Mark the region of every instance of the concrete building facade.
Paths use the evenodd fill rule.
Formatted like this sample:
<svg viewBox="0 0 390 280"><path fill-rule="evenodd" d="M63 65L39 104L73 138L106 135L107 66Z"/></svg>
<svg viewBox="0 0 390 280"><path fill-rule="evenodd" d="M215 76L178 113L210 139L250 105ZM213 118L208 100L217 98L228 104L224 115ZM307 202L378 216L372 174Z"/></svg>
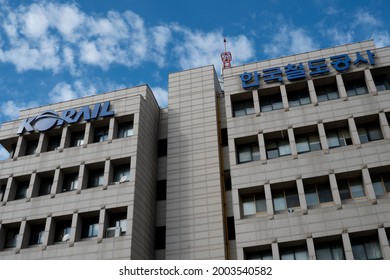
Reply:
<svg viewBox="0 0 390 280"><path fill-rule="evenodd" d="M10 158L0 162L0 258L5 259L390 259L390 47L376 48L372 40L284 57L224 69L222 77L218 77L212 65L169 74L169 101L167 110L159 108L148 86L142 86L22 111L19 120L2 124L0 132L0 144L10 152ZM52 118L59 117L49 125L40 119Z"/></svg>

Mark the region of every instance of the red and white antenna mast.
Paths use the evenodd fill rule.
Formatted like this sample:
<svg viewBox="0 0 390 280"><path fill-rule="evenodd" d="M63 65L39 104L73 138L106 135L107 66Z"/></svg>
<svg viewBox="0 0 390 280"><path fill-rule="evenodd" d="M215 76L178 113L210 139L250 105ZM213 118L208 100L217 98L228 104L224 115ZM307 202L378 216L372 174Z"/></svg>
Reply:
<svg viewBox="0 0 390 280"><path fill-rule="evenodd" d="M230 52L226 50L226 46L227 42L225 37L224 39L224 43L225 51L221 53L221 59L223 63L223 69L230 68L231 68L232 55L231 52Z"/></svg>

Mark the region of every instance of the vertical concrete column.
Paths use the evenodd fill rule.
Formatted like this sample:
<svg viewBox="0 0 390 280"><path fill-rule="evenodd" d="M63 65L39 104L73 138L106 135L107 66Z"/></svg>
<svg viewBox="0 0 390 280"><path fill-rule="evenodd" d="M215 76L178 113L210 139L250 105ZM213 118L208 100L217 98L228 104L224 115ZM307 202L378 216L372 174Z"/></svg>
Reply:
<svg viewBox="0 0 390 280"><path fill-rule="evenodd" d="M334 202L336 206L341 207L341 200L338 188L336 177L334 173L330 173L329 175L329 179L331 191L333 199Z"/></svg>
<svg viewBox="0 0 390 280"><path fill-rule="evenodd" d="M84 143L84 147L87 143L88 144L93 142L93 128L91 122L87 122L85 126Z"/></svg>
<svg viewBox="0 0 390 280"><path fill-rule="evenodd" d="M84 162L80 164L78 176L77 189L77 193L80 193L81 190L87 188L88 180L88 175L87 177L88 173L86 169L85 164Z"/></svg>
<svg viewBox="0 0 390 280"><path fill-rule="evenodd" d="M272 255L274 260L280 260L280 256L278 244L277 242L273 242L271 245Z"/></svg>
<svg viewBox="0 0 390 280"><path fill-rule="evenodd" d="M71 227L70 236L69 242L72 244L73 243L81 238L81 224L79 221L80 218L79 217L78 210L75 210L72 217Z"/></svg>
<svg viewBox="0 0 390 280"><path fill-rule="evenodd" d="M43 242L42 245L45 246L49 245L49 241L51 236L50 235L54 236L53 235L55 234L51 232L52 224L52 219L51 215L49 215L46 220L44 234Z"/></svg>
<svg viewBox="0 0 390 280"><path fill-rule="evenodd" d="M225 96L228 98L225 98L226 114L226 118L228 119L233 118L233 111L231 99L231 96ZM132 128L135 129L135 128L136 127Z"/></svg>
<svg viewBox="0 0 390 280"><path fill-rule="evenodd" d="M24 218L21 223L20 228L19 235L18 233L16 245L16 250L19 250L28 246L30 230L28 225L26 219Z"/></svg>
<svg viewBox="0 0 390 280"><path fill-rule="evenodd" d="M70 146L71 137L71 133L68 126L64 126L66 127L63 127L61 135L61 139L59 148L60 150Z"/></svg>
<svg viewBox="0 0 390 280"><path fill-rule="evenodd" d="M348 98L347 94L343 81L341 74L337 74L336 77L336 81L339 94L341 99L346 100Z"/></svg>
<svg viewBox="0 0 390 280"><path fill-rule="evenodd" d="M260 160L266 160L267 158L265 144L264 135L263 133L259 133L258 136L259 149L260 155Z"/></svg>
<svg viewBox="0 0 390 280"><path fill-rule="evenodd" d="M99 217L99 227L98 234L97 238L99 239L103 239L104 235L104 229L106 217L106 211L105 206L102 206L100 210Z"/></svg>
<svg viewBox="0 0 390 280"><path fill-rule="evenodd" d="M252 93L253 100L254 104L254 109L256 114L260 114L260 106L258 92L257 90L253 90Z"/></svg>
<svg viewBox="0 0 390 280"><path fill-rule="evenodd" d="M293 156L297 156L297 149L296 145L294 132L292 127L289 127L288 130L288 136L290 144L291 149L291 153Z"/></svg>
<svg viewBox="0 0 390 280"><path fill-rule="evenodd" d="M110 118L109 123L108 139L109 140L113 140L116 135L114 135L115 129L115 118Z"/></svg>
<svg viewBox="0 0 390 280"><path fill-rule="evenodd" d="M359 136L357 131L357 127L355 121L353 117L349 117L351 118L348 118L348 124L350 132L351 137L353 142L353 144L357 145L361 144Z"/></svg>
<svg viewBox="0 0 390 280"><path fill-rule="evenodd" d="M319 135L321 146L323 150L329 150L329 148L328 144L325 130L324 125L321 120L317 125Z"/></svg>
<svg viewBox="0 0 390 280"><path fill-rule="evenodd" d="M389 240L386 234L386 230L382 227L380 228L378 228L378 232L379 244L380 244L383 257L383 259L388 260L390 259L390 253Z"/></svg>
<svg viewBox="0 0 390 280"><path fill-rule="evenodd" d="M368 168L367 167L363 167L365 168L362 168L362 176L364 187L365 193L369 200L376 200L376 197L374 189L372 183Z"/></svg>
<svg viewBox="0 0 390 280"><path fill-rule="evenodd" d="M3 199L3 205L7 203L6 202L10 200L10 196L12 188L13 182L13 177L14 176L10 175L7 180L6 188L5 191Z"/></svg>
<svg viewBox="0 0 390 280"><path fill-rule="evenodd" d="M104 172L103 183L103 187L109 186L108 185L110 181L110 179L112 180L112 177L111 179L110 176L110 169L111 165L110 162L110 158L108 157L105 161Z"/></svg>
<svg viewBox="0 0 390 280"><path fill-rule="evenodd" d="M234 189L233 189L231 193L232 195L233 210L234 216L234 220L236 221L240 220L243 215L242 207L241 206L240 202L240 198L238 190Z"/></svg>
<svg viewBox="0 0 390 280"><path fill-rule="evenodd" d="M289 108L288 98L287 95L286 87L285 85L281 85L280 88L281 95L282 99L283 106L285 110L288 110Z"/></svg>
<svg viewBox="0 0 390 280"><path fill-rule="evenodd" d="M383 135L384 138L386 139L390 139L390 129L388 121L384 112L380 112L379 115L379 121Z"/></svg>
<svg viewBox="0 0 390 280"><path fill-rule="evenodd" d="M36 185L35 182L37 180L37 176L36 171L33 171L31 174L30 180L26 195L26 201L30 201L31 198L34 190L34 186Z"/></svg>
<svg viewBox="0 0 390 280"><path fill-rule="evenodd" d="M245 256L243 248L237 248L237 260L244 260L245 258Z"/></svg>
<svg viewBox="0 0 390 280"><path fill-rule="evenodd" d="M45 133L40 133L38 142L35 154L37 154L37 155L41 153L43 149L45 140Z"/></svg>
<svg viewBox="0 0 390 280"><path fill-rule="evenodd" d="M347 232L343 232L342 235L342 240L345 253L346 260L354 260L352 248L350 240L349 235Z"/></svg>
<svg viewBox="0 0 390 280"><path fill-rule="evenodd" d="M306 241L308 250L309 260L316 260L316 257L314 243L313 238L309 237L311 238L307 238Z"/></svg>
<svg viewBox="0 0 390 280"><path fill-rule="evenodd" d="M310 97L311 101L312 104L317 105L318 103L318 99L316 93L314 84L313 80L310 79L308 80L307 81L309 92Z"/></svg>
<svg viewBox="0 0 390 280"><path fill-rule="evenodd" d="M264 184L264 189L265 197L266 201L267 213L269 216L269 217L273 217L274 213L272 197L271 187L269 183L265 183L267 184Z"/></svg>
<svg viewBox="0 0 390 280"><path fill-rule="evenodd" d="M18 138L15 150L14 157L15 158L21 156L22 156L22 147L24 140L23 142L23 137L21 134Z"/></svg>
<svg viewBox="0 0 390 280"><path fill-rule="evenodd" d="M56 193L60 193L62 188L62 178L59 166L55 169L54 174L53 183L51 188L51 192L50 193L51 197L54 197Z"/></svg>
<svg viewBox="0 0 390 280"><path fill-rule="evenodd" d="M302 211L307 212L307 205L305 195L303 181L301 178L298 178L296 181L297 188L298 192L299 200Z"/></svg>
<svg viewBox="0 0 390 280"><path fill-rule="evenodd" d="M370 69L365 69L364 72L365 80L369 93L371 93L375 95L378 93L372 76Z"/></svg>

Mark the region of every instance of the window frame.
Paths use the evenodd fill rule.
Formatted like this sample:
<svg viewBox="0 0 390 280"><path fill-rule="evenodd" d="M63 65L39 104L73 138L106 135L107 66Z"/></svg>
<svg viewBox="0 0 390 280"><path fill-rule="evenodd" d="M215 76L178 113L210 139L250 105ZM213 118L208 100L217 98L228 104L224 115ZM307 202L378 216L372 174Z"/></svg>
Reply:
<svg viewBox="0 0 390 280"><path fill-rule="evenodd" d="M338 189L341 201L353 199L359 199L365 197L366 197L366 192L364 186L364 184L361 178L352 178L350 179L343 179L337 180ZM361 191L364 195L354 196L354 192L351 188L351 185L353 186L352 187L356 186L350 183L355 183L359 182L360 183Z"/></svg>
<svg viewBox="0 0 390 280"><path fill-rule="evenodd" d="M267 159L272 159L281 157L291 155L291 147L289 139L270 139L272 140L267 140L265 146L266 151ZM277 151L277 156L274 156L275 155ZM269 156L272 155L271 157Z"/></svg>
<svg viewBox="0 0 390 280"><path fill-rule="evenodd" d="M266 203L265 194L262 192L256 192L258 193L248 194L242 195L241 198L242 210L243 216L250 216L255 215L259 213L266 213L267 211L267 207ZM250 213L246 212L246 208L247 210L249 208L244 205L250 205L249 207L253 209Z"/></svg>
<svg viewBox="0 0 390 280"><path fill-rule="evenodd" d="M237 164L241 164L251 162L260 160L260 149L258 143L254 142L252 142L248 143L240 144L236 145L237 152ZM242 156L240 156L244 153L249 153L250 155L250 159L246 160L241 160ZM249 151L243 151L243 149L247 150Z"/></svg>
<svg viewBox="0 0 390 280"><path fill-rule="evenodd" d="M253 114L255 113L253 98L248 98L250 99L239 100L232 102L233 116L234 117L240 117ZM243 113L238 114L238 112L240 112L242 111Z"/></svg>

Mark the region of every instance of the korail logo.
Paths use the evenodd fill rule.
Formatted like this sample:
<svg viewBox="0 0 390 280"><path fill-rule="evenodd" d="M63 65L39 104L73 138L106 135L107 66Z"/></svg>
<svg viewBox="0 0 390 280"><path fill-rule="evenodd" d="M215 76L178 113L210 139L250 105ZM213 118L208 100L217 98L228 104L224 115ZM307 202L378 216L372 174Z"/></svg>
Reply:
<svg viewBox="0 0 390 280"><path fill-rule="evenodd" d="M94 104L91 110L90 106L85 106L77 110L73 108L62 111L60 114L52 110L45 111L41 113L37 116L28 118L22 121L17 132L20 135L24 133L25 131L30 132L36 131L39 132L43 132L48 130L56 126L61 126L65 123L72 124L77 123L82 117L86 121L94 120L95 119L113 116L114 112L109 110L110 105L110 101L105 101L107 102Z"/></svg>

